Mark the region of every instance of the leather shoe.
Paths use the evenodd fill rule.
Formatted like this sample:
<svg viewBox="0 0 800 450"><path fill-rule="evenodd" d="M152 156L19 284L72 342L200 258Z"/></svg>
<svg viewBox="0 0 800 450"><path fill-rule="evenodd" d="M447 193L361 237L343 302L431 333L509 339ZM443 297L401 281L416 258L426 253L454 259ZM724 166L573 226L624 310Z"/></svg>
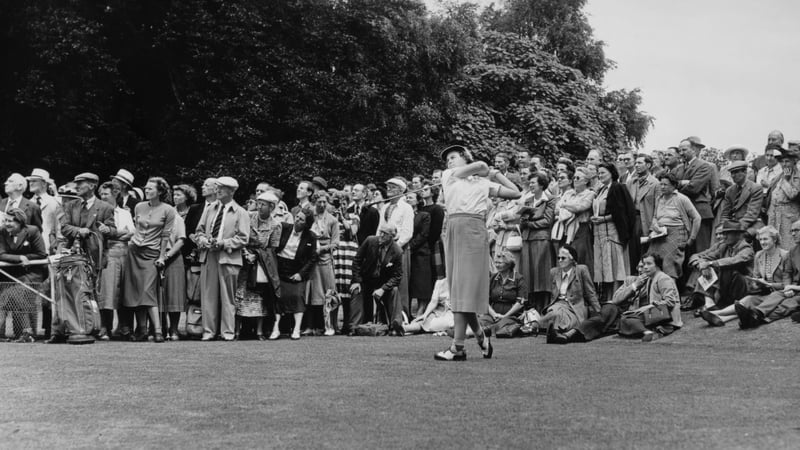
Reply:
<svg viewBox="0 0 800 450"><path fill-rule="evenodd" d="M64 336L56 335L52 335L49 339L44 342L46 344L55 344L66 343L66 337Z"/></svg>
<svg viewBox="0 0 800 450"><path fill-rule="evenodd" d="M741 329L753 328L758 325L754 321L752 312L747 308L736 301L734 304L735 311L739 319L739 325Z"/></svg>
<svg viewBox="0 0 800 450"><path fill-rule="evenodd" d="M482 353L484 359L491 359L493 354L493 347L491 341L492 330L489 328L484 328L483 330L484 336L483 345L480 346Z"/></svg>
<svg viewBox="0 0 800 450"><path fill-rule="evenodd" d="M547 330L546 339L546 343L551 344L556 343L557 335L558 334L556 330L555 329L554 324L551 323L548 327Z"/></svg>
<svg viewBox="0 0 800 450"><path fill-rule="evenodd" d="M165 340L162 334L160 333L156 333L153 340L154 343L163 343Z"/></svg>
<svg viewBox="0 0 800 450"><path fill-rule="evenodd" d="M466 353L464 350L458 351L451 347L447 347L449 348L444 351L439 352L434 355L435 360L444 361L466 361Z"/></svg>
<svg viewBox="0 0 800 450"><path fill-rule="evenodd" d="M397 320L393 320L391 323L391 330L394 331L396 336L400 336L401 337L405 335L405 331L401 323Z"/></svg>
<svg viewBox="0 0 800 450"><path fill-rule="evenodd" d="M719 316L708 311L701 311L700 315L710 326L715 327L721 327L725 325Z"/></svg>

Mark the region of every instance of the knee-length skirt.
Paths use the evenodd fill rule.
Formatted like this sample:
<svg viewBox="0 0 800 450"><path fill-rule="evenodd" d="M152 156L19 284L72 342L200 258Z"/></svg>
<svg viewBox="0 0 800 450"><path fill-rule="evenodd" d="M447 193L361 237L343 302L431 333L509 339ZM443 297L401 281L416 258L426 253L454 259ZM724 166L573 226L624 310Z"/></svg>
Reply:
<svg viewBox="0 0 800 450"><path fill-rule="evenodd" d="M166 312L181 312L185 311L187 301L186 282L186 273L182 257L177 255L165 266L164 289L164 304Z"/></svg>
<svg viewBox="0 0 800 450"><path fill-rule="evenodd" d="M550 270L554 265L554 260L553 247L550 240L525 240L522 246L520 272L528 282L529 292L550 292Z"/></svg>
<svg viewBox="0 0 800 450"><path fill-rule="evenodd" d="M267 284L256 284L256 287L248 287L249 278L251 273L252 264L247 264L242 267L237 278L237 285L235 295L235 301L236 315L243 317L263 317L267 316L264 299L262 293Z"/></svg>
<svg viewBox="0 0 800 450"><path fill-rule="evenodd" d="M122 304L126 307L132 308L139 307L151 307L158 306L157 297L157 269L154 263L159 258L159 251L152 248L138 246L131 243L128 248L127 260L123 273Z"/></svg>
<svg viewBox="0 0 800 450"><path fill-rule="evenodd" d="M433 276L431 259L430 255L412 255L410 264L409 297L419 299L426 299L430 298L432 293L434 280Z"/></svg>
<svg viewBox="0 0 800 450"><path fill-rule="evenodd" d="M488 232L484 220L481 215L465 214L451 214L448 218L445 239L445 258L451 305L453 312L470 312L482 314L488 311L489 283L490 265Z"/></svg>
<svg viewBox="0 0 800 450"><path fill-rule="evenodd" d="M326 292L330 289L336 291L336 283L332 258L325 262L317 262L311 272L310 278L307 284L306 302L308 305L319 306L325 305L326 301Z"/></svg>
<svg viewBox="0 0 800 450"><path fill-rule="evenodd" d="M106 310L115 310L119 308L123 273L127 257L128 245L126 242L115 242L109 248L107 254L107 264L101 274L99 298L99 308Z"/></svg>
<svg viewBox="0 0 800 450"><path fill-rule="evenodd" d="M594 281L598 283L603 282L607 282L624 281L629 272L629 262L627 252L625 248L620 241L616 227L613 222L609 221L604 223L594 224Z"/></svg>
<svg viewBox="0 0 800 450"><path fill-rule="evenodd" d="M275 300L275 313L281 315L299 313L305 312L305 300L306 282L296 282L281 280L281 296Z"/></svg>

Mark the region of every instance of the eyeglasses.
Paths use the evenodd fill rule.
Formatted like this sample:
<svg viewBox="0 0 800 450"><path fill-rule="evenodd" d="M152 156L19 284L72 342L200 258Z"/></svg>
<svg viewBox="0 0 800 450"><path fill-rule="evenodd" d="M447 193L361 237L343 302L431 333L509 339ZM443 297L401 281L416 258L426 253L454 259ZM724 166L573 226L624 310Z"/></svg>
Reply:
<svg viewBox="0 0 800 450"><path fill-rule="evenodd" d="M791 230L790 228L790 233L795 233L800 232L800 229L796 228L792 228Z"/></svg>
<svg viewBox="0 0 800 450"><path fill-rule="evenodd" d="M557 260L561 261L562 260L567 260L568 258L563 256L559 256L558 255Z"/></svg>

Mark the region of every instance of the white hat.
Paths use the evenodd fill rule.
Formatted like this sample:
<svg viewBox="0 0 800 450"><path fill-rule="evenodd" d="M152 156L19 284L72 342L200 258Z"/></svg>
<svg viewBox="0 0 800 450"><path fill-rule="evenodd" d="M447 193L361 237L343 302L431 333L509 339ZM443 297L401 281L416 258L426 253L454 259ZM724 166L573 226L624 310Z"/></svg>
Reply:
<svg viewBox="0 0 800 450"><path fill-rule="evenodd" d="M112 176L111 179L116 179L125 183L129 186L133 186L134 181L135 179L132 173L124 169L119 169L116 175Z"/></svg>
<svg viewBox="0 0 800 450"><path fill-rule="evenodd" d="M405 192L407 188L407 184L400 179L395 177L390 179L386 181L386 184L393 184L398 186L403 190L401 191Z"/></svg>
<svg viewBox="0 0 800 450"><path fill-rule="evenodd" d="M264 201L270 203L276 204L280 202L279 201L278 197L272 192L268 191L261 194L257 197L257 200Z"/></svg>
<svg viewBox="0 0 800 450"><path fill-rule="evenodd" d="M221 186L229 187L234 189L238 189L239 185L236 179L226 176L222 176L224 177L220 177L217 179L217 183L220 187Z"/></svg>
<svg viewBox="0 0 800 450"><path fill-rule="evenodd" d="M51 181L49 172L43 169L35 168L32 171L31 175L26 177L26 179L31 180L42 180L46 182L50 182Z"/></svg>

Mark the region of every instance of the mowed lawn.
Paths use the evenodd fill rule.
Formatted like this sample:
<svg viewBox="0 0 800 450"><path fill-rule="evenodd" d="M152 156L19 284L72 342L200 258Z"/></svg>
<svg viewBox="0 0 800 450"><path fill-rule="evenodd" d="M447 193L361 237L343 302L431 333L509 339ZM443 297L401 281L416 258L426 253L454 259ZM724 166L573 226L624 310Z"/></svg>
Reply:
<svg viewBox="0 0 800 450"><path fill-rule="evenodd" d="M734 322L721 329L707 328L701 320L687 317L687 326L674 335L649 344L610 337L592 343L561 346L546 345L544 337L495 341L495 359L483 360L473 339L468 342L469 361L458 363L434 362L433 353L448 346L448 338L431 336L383 337L313 337L298 341L256 342L98 343L87 346L28 344L0 344L0 448L573 448L800 448L800 325L785 320L753 331L740 331Z"/></svg>

